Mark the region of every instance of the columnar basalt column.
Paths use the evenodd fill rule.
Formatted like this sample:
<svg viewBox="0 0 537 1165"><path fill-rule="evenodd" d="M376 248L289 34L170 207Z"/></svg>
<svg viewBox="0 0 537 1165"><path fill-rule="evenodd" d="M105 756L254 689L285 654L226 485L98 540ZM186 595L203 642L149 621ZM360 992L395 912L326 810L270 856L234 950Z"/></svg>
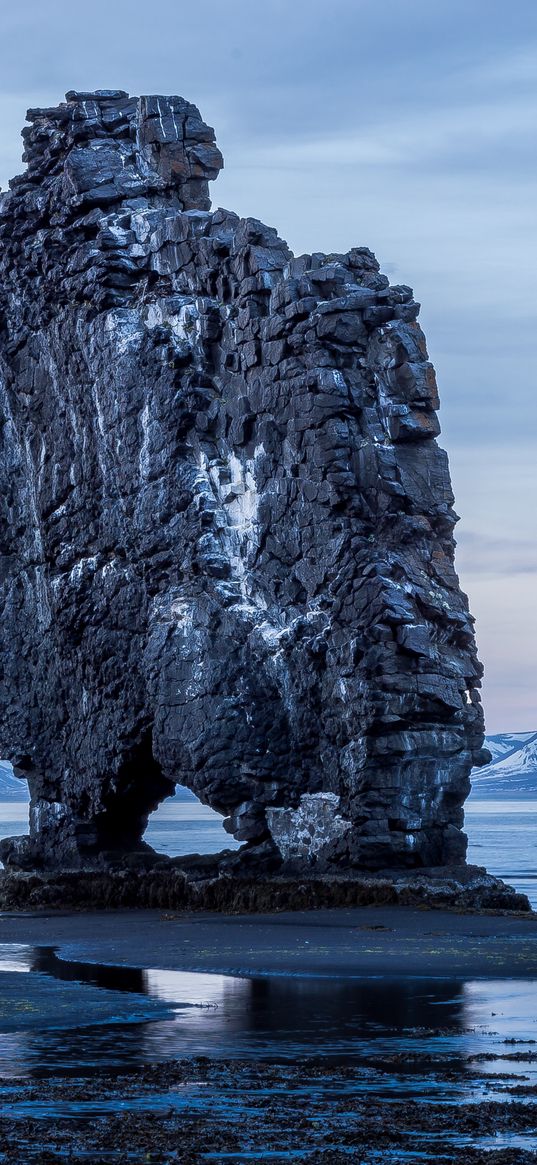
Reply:
<svg viewBox="0 0 537 1165"><path fill-rule="evenodd" d="M123 92L71 93L57 109L30 110L24 135L27 169L0 201L0 753L27 775L32 795L30 841L3 843L2 857L13 865L84 866L139 845L148 814L180 781L227 818L226 827L254 851L305 869L440 865L464 860L463 809L471 767L482 760L483 728L473 624L453 566L455 517L446 454L438 447L437 388L411 290L389 284L369 249L295 257L274 229L224 210L209 211L208 183L223 165L213 134L193 105L178 97L130 98Z"/></svg>

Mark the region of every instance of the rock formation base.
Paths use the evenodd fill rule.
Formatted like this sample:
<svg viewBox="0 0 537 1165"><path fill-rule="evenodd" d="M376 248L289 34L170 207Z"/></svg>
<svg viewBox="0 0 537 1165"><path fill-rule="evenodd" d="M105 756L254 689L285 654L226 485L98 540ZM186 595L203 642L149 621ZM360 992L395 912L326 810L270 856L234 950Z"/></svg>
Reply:
<svg viewBox="0 0 537 1165"><path fill-rule="evenodd" d="M0 875L0 910L99 910L156 908L177 911L215 911L229 913L269 913L285 910L309 910L318 908L393 905L443 909L521 912L532 912L528 898L481 868L466 865L446 871L443 867L412 872L388 870L372 874L344 874L319 877L268 874L237 866L237 854L163 861L143 869L143 861L113 869L40 873L5 872Z"/></svg>

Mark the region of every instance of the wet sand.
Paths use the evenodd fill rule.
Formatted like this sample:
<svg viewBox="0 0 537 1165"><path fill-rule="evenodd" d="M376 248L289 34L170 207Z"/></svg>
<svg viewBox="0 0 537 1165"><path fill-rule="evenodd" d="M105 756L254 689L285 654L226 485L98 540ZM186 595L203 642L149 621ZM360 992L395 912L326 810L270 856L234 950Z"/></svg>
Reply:
<svg viewBox="0 0 537 1165"><path fill-rule="evenodd" d="M247 975L394 976L506 977L537 978L537 915L524 916L460 913L397 907L360 908L293 912L270 915L175 914L157 911L0 915L0 942L57 946L60 957L123 965Z"/></svg>
<svg viewBox="0 0 537 1165"><path fill-rule="evenodd" d="M212 1162L287 1162L310 1165L537 1165L537 1013L532 980L537 980L537 918L381 907L243 916L180 915L155 911L0 915L0 941L6 961L3 977L5 1068L0 1084L0 1161L8 1165L56 1165L82 1160L87 1165L200 1165ZM243 976L214 1004L190 1002L192 1018L174 1003L173 984L162 995L149 993L143 970L205 972L204 992L211 973ZM115 1049L135 1049L132 1063L114 1062ZM159 1063L151 1060L151 1040L163 1041ZM26 969L13 964L32 957Z"/></svg>

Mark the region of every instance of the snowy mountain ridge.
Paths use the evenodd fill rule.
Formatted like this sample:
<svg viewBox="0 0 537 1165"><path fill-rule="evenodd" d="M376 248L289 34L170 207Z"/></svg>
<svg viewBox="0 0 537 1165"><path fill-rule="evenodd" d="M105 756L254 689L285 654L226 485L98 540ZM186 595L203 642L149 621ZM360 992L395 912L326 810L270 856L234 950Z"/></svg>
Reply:
<svg viewBox="0 0 537 1165"><path fill-rule="evenodd" d="M524 732L520 733L503 733L485 736L485 745L492 754L492 763L508 755L518 751L536 735L536 732Z"/></svg>
<svg viewBox="0 0 537 1165"><path fill-rule="evenodd" d="M27 802L29 798L28 790L26 782L15 777L12 767L8 762L0 761L0 801L10 801Z"/></svg>
<svg viewBox="0 0 537 1165"><path fill-rule="evenodd" d="M472 780L474 794L478 796L494 797L515 796L537 796L537 731L524 733L510 733L493 735L486 738L485 745L492 754L492 762L480 769L473 769Z"/></svg>

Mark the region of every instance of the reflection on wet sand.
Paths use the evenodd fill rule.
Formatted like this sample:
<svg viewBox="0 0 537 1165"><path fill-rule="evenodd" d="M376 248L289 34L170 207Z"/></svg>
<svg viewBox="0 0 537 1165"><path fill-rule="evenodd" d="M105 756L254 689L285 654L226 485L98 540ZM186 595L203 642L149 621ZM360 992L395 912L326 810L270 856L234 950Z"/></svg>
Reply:
<svg viewBox="0 0 537 1165"><path fill-rule="evenodd" d="M147 992L145 972L135 968L75 961L59 958L56 953L57 947L52 946L34 948L30 971L49 975L60 981L84 983L107 990L133 992L143 994Z"/></svg>
<svg viewBox="0 0 537 1165"><path fill-rule="evenodd" d="M437 981L432 989L416 980L396 982L269 978L243 978L155 969L149 970L93 963L60 957L55 946L32 948L12 944L0 949L0 971L27 971L13 1000L0 1037L0 1073L5 1076L87 1070L130 1068L188 1055L209 1055L221 1057L262 1056L291 1059L299 1055L321 1055L341 1062L365 1055L372 1041L389 1040L419 1028L445 1027L462 1032L467 1024L459 983ZM60 1010L40 1026L39 1005L49 981L66 985L59 998L71 1000L65 1027ZM132 1008L144 997L164 1003L165 1019L159 1013L152 1022L132 1022ZM85 1003L89 997L86 987L107 1001L107 1014L95 1022ZM5 1030L15 1026L18 1013L22 1031ZM28 1026L33 1013L36 1022Z"/></svg>
<svg viewBox="0 0 537 1165"><path fill-rule="evenodd" d="M10 1003L0 1020L0 1152L4 1150L1 1128L10 1126L6 1144L15 1144L27 1162L39 1162L39 1142L56 1145L58 1163L71 1155L92 1162L129 1160L133 1145L139 1146L140 1160L195 1160L293 1160L316 1163L357 1159L392 1165L394 1159L438 1165L478 1160L460 1153L503 1148L530 1155L519 1160L537 1162L533 1090L537 1085L537 1006L533 981L462 981L455 979L360 980L271 977L244 978L156 969L146 970L62 958L54 945L32 948L14 944L0 948L0 978ZM47 993L58 1004L56 1017L46 1010Z"/></svg>
<svg viewBox="0 0 537 1165"><path fill-rule="evenodd" d="M10 1005L0 1021L0 1075L5 1076L128 1069L199 1055L222 1059L263 1058L292 1062L303 1057L319 1057L332 1064L377 1063L378 1068L397 1057L399 1073L412 1074L419 1068L416 1059L443 1055L462 1076L473 1075L472 1062L484 1051L510 1040L537 1038L537 1005L532 981L391 980L380 979L356 980L282 977L233 978L225 975L107 965L60 957L55 946L32 948L19 944L0 946L0 980L21 985L19 992L11 986ZM47 985L61 984L56 1013L42 1021ZM99 999L107 1008L100 1014Z"/></svg>
<svg viewBox="0 0 537 1165"><path fill-rule="evenodd" d="M60 958L54 946L4 952L4 966L17 966L39 977L69 985L97 988L113 1001L113 1014L104 1022L93 1023L84 1009L84 991L67 1027L39 1029L38 1015L31 1032L9 1033L9 1047L0 1040L0 1072L11 1074L16 1059L17 1073L44 1074L69 1071L130 1068L196 1054L222 1058L263 1057L291 1060L301 1056L321 1056L337 1064L382 1054L416 1040L421 1032L426 1043L441 1031L452 1056L467 1054L467 1030L471 1025L464 988L458 981L297 979L292 977L243 978L158 969L146 970ZM150 1022L132 1022L130 999L142 996L161 1001L166 1007L166 1017L157 1016Z"/></svg>

